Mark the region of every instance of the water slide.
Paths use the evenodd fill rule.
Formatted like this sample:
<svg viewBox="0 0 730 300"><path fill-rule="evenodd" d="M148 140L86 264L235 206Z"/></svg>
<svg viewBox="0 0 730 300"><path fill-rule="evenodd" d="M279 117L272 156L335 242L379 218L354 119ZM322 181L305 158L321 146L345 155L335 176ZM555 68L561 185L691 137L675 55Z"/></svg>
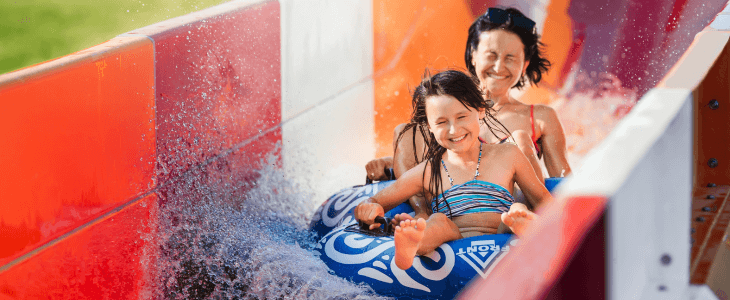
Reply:
<svg viewBox="0 0 730 300"><path fill-rule="evenodd" d="M730 230L728 125L730 10L722 0L603 1L569 0L350 1L238 0L125 33L97 46L0 76L0 167L0 299L77 298L150 298L379 299L377 294L332 275L312 255L306 224L316 206L337 190L363 182L365 162L392 152L392 127L407 120L410 109L409 89L416 85L426 68L462 67L467 28L488 6L515 6L536 21L553 68L541 84L515 93L523 102L553 105L563 122L574 172L558 190L557 204L542 213L543 219L486 278L473 281L459 298L494 298L727 299L730 288Z"/></svg>

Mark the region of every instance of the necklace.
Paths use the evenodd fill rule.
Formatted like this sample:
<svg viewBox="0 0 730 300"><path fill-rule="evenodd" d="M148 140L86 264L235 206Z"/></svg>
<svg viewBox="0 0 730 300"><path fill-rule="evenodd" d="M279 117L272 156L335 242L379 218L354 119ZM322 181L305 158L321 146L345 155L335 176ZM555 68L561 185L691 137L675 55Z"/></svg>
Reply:
<svg viewBox="0 0 730 300"><path fill-rule="evenodd" d="M483 142L479 141L479 152L478 161L476 167L476 173L474 177L475 181L480 174L479 169L482 153L482 143ZM453 186L453 179L451 178L449 173L443 160L442 158L441 162L445 172L450 182L451 186Z"/></svg>

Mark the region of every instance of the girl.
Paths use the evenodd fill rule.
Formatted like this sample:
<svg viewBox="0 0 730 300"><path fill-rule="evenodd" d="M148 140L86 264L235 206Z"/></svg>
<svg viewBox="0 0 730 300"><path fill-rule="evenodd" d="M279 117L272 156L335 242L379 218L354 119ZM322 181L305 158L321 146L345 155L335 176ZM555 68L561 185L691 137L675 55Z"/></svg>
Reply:
<svg viewBox="0 0 730 300"><path fill-rule="evenodd" d="M524 154L513 144L484 144L479 137L480 123L493 118L487 110L488 106L475 80L462 72L449 70L439 73L430 78L424 79L414 92L413 98L414 110L413 120L428 130L428 150L422 162L402 175L395 183L357 206L354 211L355 217L375 228L374 219L420 192L431 201L432 214L426 219L400 215L400 223L395 232L396 264L401 269L409 269L415 255L427 254L445 242L467 237L496 233L501 220L520 236L535 215L522 204L513 204L514 200L511 194L515 183L519 184L533 205L537 207L553 199L538 178Z"/></svg>

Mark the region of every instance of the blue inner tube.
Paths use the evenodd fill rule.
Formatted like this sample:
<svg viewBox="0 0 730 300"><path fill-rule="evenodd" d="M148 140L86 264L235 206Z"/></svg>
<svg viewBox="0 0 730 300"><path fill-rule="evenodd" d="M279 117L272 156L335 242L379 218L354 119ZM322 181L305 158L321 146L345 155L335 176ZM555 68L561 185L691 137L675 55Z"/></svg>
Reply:
<svg viewBox="0 0 730 300"><path fill-rule="evenodd" d="M313 250L334 274L357 283L365 283L381 295L397 297L401 299L451 299L474 278L487 278L496 264L513 247L520 243L509 234L484 235L452 241L442 245L429 255L415 257L413 266L407 270L400 270L394 263L394 240L392 236L374 236L351 230L356 221L353 217L353 208L395 181L387 181L344 189L332 196L316 211L310 226L321 238ZM413 211L408 203L404 203L384 214L390 218L402 212L414 215ZM552 179L547 185L552 189L559 180Z"/></svg>

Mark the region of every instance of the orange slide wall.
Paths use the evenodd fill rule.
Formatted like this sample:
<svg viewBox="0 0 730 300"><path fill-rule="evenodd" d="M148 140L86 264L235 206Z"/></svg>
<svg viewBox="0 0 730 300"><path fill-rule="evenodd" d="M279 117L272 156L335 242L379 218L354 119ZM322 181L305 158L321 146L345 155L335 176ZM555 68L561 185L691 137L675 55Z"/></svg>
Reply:
<svg viewBox="0 0 730 300"><path fill-rule="evenodd" d="M137 209L139 204L156 207L156 197L143 195L154 184L155 142L154 59L152 41L138 37L120 37L103 44L42 65L0 77L0 97L3 108L0 119L0 135L5 142L1 147L0 164L13 172L0 172L0 193L2 216L0 239L7 243L0 249L0 294L22 298L44 295L47 289L57 290L61 286L73 286L78 283L61 281L74 279L73 272L84 272L61 267L54 262L66 261L75 266L102 263L110 267L101 279L128 282L126 277L142 275L140 262L133 261L142 254L140 235L146 232L146 222L155 216L152 211ZM130 247L121 252L112 245L129 245L135 243L138 247ZM108 256L86 255L82 253L103 250ZM99 234L117 236L115 240L97 238ZM77 296L94 296L95 289L78 289L92 293ZM134 288L125 289L122 285L117 293L126 294ZM22 255L35 256L33 260L23 260ZM59 260L47 260L42 257L54 257ZM23 289L34 284L36 288ZM75 260L92 260L84 263Z"/></svg>
<svg viewBox="0 0 730 300"><path fill-rule="evenodd" d="M0 165L13 171L0 173L0 198L14 201L3 201L2 239L10 242L0 250L0 265L21 254L103 214L111 208L137 197L152 185L155 155L154 66L152 41L141 38L117 38L105 46L115 46L108 52L101 46L86 51L100 53L96 56L87 56L82 52L49 63L42 68L35 68L33 73L3 81L0 91L3 107L0 123L0 134L4 141Z"/></svg>

